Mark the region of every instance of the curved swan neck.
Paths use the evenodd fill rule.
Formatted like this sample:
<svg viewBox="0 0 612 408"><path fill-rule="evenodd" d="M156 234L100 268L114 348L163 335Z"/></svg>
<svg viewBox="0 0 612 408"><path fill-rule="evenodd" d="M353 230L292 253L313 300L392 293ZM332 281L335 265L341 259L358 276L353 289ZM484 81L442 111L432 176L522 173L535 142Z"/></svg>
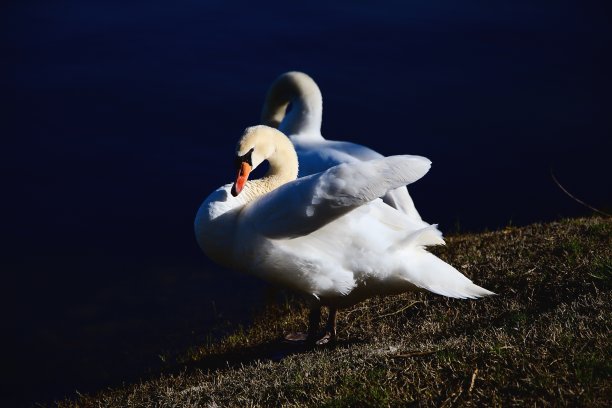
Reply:
<svg viewBox="0 0 612 408"><path fill-rule="evenodd" d="M306 133L320 136L322 117L322 96L318 86L310 76L300 72L293 71L283 74L274 81L268 92L262 113L262 123L281 130L288 135L301 134ZM290 102L292 106L290 112L285 112Z"/></svg>
<svg viewBox="0 0 612 408"><path fill-rule="evenodd" d="M295 149L289 138L280 131L268 127L266 130L269 134L275 146L273 153L266 158L269 164L269 168L263 179L272 177L277 178L285 183L296 179L298 174L298 157Z"/></svg>
<svg viewBox="0 0 612 408"><path fill-rule="evenodd" d="M295 180L298 174L298 158L294 147L288 137L278 130L264 125L260 125L247 129L238 145L251 146L255 146L253 156L258 164L266 159L269 164L269 168L265 175L259 179L247 181L242 194L248 202L275 189L288 182Z"/></svg>

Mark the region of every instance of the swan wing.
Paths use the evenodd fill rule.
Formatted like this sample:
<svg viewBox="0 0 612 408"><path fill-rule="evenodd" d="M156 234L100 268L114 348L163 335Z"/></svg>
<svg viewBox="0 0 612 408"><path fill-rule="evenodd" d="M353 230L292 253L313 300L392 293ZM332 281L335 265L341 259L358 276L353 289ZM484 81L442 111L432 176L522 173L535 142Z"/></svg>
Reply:
<svg viewBox="0 0 612 408"><path fill-rule="evenodd" d="M353 143L340 141L333 141L322 139L318 139L312 140L305 137L296 136L291 138L298 154L300 165L300 176L308 175L320 172L339 164L373 160L385 157L377 152L367 147ZM405 186L400 187L388 191L382 198L385 203L403 212L413 219L421 221L421 218Z"/></svg>
<svg viewBox="0 0 612 408"><path fill-rule="evenodd" d="M241 214L241 218L247 222L260 234L269 238L296 238L313 232L344 214L387 193L388 191L413 182L425 175L432 163L424 157L403 155L362 162L343 163L329 169L324 172L301 178L280 187L248 205Z"/></svg>

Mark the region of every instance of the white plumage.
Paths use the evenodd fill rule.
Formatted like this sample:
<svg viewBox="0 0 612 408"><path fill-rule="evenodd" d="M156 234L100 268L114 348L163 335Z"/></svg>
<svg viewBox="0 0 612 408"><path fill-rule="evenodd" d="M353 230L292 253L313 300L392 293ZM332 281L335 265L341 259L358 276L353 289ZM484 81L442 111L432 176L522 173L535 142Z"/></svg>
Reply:
<svg viewBox="0 0 612 408"><path fill-rule="evenodd" d="M427 251L425 246L445 243L438 230L386 204L379 198L387 192L420 179L430 168L430 160L417 156L398 156L340 164L323 172L296 179L298 164L293 146L282 132L266 126L248 128L238 144L237 155L242 162L237 179L248 176L249 171L267 159L271 168L263 178L246 182L237 196L232 196L232 185L228 184L213 192L203 203L196 217L195 228L198 242L204 252L222 265L250 273L270 282L312 296L314 308L326 305L334 309L334 321L327 326L331 338L335 335L335 308L349 306L371 296L394 294L421 288L441 295L458 298L475 298L493 293L476 285L454 268Z"/></svg>

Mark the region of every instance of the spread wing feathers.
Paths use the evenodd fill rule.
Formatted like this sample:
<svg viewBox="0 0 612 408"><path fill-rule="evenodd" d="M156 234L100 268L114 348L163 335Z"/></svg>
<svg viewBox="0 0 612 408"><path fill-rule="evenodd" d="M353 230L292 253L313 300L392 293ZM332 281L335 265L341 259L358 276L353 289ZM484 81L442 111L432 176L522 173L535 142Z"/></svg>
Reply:
<svg viewBox="0 0 612 408"><path fill-rule="evenodd" d="M309 234L348 212L383 195L388 191L416 181L426 174L432 164L429 160L420 156L403 155L362 162L344 163L312 176L304 177L286 184L258 199L243 210L244 218L250 220L250 227L255 229L259 234L272 238L292 238Z"/></svg>
<svg viewBox="0 0 612 408"><path fill-rule="evenodd" d="M309 175L323 171L333 166L343 163L349 163L357 161L368 161L378 159L383 157L381 154L367 147L348 142L340 141L321 140L313 141L309 139L303 141L299 138L294 137L292 140L298 154L300 166L299 172L301 176ZM388 191L382 198L385 203L403 212L413 219L420 222L421 218L405 186L402 186L396 189Z"/></svg>

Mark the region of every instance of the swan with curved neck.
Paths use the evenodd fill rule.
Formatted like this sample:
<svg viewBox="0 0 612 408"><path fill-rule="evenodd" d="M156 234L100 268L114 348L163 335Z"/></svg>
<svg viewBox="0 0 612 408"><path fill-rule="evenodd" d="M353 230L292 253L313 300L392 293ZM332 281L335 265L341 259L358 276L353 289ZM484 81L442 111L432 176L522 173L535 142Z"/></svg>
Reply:
<svg viewBox="0 0 612 408"><path fill-rule="evenodd" d="M202 204L196 216L195 229L197 241L204 252L221 265L255 275L271 283L300 292L309 299L311 306L308 333L287 335L287 340L324 344L335 339L337 309L350 306L371 296L395 294L412 290L426 290L445 296L461 298L475 298L493 293L476 285L454 268L425 250L425 246L444 244L441 234L436 228L422 223L385 204L378 198L388 191L418 180L430 169L430 161L420 156L393 156L374 160L340 164L320 173L295 179L298 173L297 154L288 138L281 131L263 125L247 128L237 145L235 160L237 172L235 181L216 190ZM249 181L250 172L264 161L269 161L270 168L264 177ZM330 312L324 332L319 334L321 306L329 306Z"/></svg>
<svg viewBox="0 0 612 408"><path fill-rule="evenodd" d="M304 73L296 71L290 71L279 76L269 88L264 104L261 117L262 124L277 128L290 137L295 147L300 161L300 176L318 173L343 162L364 161L382 158L381 154L367 147L353 143L342 141L327 140L322 136L321 131L323 104L322 94L317 84L311 77ZM420 222L421 218L405 185L386 193L382 198L389 205L405 213L415 220Z"/></svg>

